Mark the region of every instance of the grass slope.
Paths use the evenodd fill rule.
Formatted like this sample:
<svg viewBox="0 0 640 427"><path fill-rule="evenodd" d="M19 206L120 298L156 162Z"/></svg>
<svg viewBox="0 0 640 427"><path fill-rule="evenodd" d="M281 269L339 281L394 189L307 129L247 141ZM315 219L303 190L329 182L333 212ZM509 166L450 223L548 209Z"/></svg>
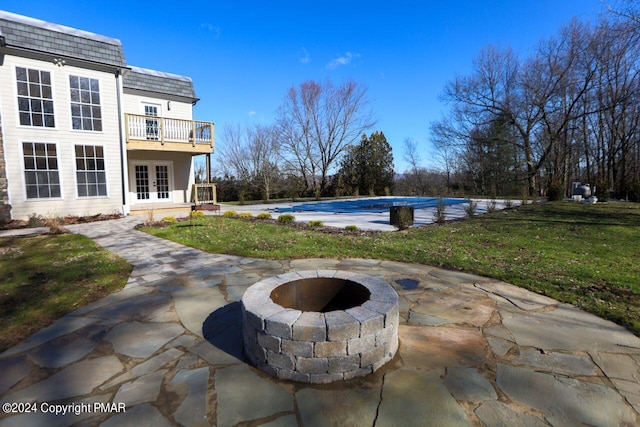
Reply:
<svg viewBox="0 0 640 427"><path fill-rule="evenodd" d="M496 278L581 307L586 310L625 326L640 336L640 204L620 203L589 205L565 202L524 205L517 209L478 216L468 220L412 229L402 232L355 235L331 235L308 229L293 228L260 222L218 217L201 218L190 223L177 223L167 227L145 229L149 233L210 252L270 259L319 257L340 258L352 257L382 259L439 266Z"/></svg>
<svg viewBox="0 0 640 427"><path fill-rule="evenodd" d="M63 234L13 238L0 238L0 312L0 351L18 343L34 332L51 323L67 313L124 287L131 271L131 266L123 259L100 247L88 238L79 235Z"/></svg>

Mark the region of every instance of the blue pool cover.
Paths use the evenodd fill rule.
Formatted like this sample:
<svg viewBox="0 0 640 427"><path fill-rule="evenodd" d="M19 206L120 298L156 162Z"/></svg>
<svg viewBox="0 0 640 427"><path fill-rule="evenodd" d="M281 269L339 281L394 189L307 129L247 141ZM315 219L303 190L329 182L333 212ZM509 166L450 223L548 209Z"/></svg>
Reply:
<svg viewBox="0 0 640 427"><path fill-rule="evenodd" d="M417 209L435 208L440 198L430 197L383 197L381 198L347 200L337 201L315 202L306 203L291 207L274 208L276 212L284 213L289 212L316 212L339 213L379 213L388 212L390 207L395 206L412 206ZM443 203L447 206L469 202L468 199L452 198L442 198Z"/></svg>

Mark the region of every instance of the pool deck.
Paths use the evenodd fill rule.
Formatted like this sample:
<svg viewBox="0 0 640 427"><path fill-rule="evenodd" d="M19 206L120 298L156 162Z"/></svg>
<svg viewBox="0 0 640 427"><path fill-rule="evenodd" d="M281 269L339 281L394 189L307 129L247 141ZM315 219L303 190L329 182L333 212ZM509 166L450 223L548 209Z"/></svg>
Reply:
<svg viewBox="0 0 640 427"><path fill-rule="evenodd" d="M261 204L249 205L221 205L221 212L232 211L239 213L247 212L255 216L261 213L270 213L274 219L283 213L290 213L295 216L296 221L308 223L310 221L322 221L323 225L340 228L344 228L350 225L355 225L361 230L384 231L394 231L398 229L389 223L389 212L375 213L366 212L350 213L338 213L314 211L298 212L277 212L278 208L289 208L305 204L310 204L315 202L292 202L288 203ZM415 209L414 214L414 226L420 226L435 223L435 208L427 208L425 209ZM468 203L446 206L445 215L447 220L460 219L466 216L465 209ZM491 199L473 199L477 204L476 214L480 215L486 213ZM496 210L504 210L504 200L496 200ZM521 201L512 201L513 206L520 205Z"/></svg>

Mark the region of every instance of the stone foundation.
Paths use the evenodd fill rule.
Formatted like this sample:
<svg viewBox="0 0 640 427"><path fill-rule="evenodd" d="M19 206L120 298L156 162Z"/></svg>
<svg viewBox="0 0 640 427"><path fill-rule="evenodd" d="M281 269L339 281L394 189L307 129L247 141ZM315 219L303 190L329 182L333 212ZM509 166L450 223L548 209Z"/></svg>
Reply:
<svg viewBox="0 0 640 427"><path fill-rule="evenodd" d="M4 154L4 148L2 128L2 121L0 116L0 221L6 220L7 221L11 219L11 205L9 204L8 193L8 179L6 171L5 159Z"/></svg>
<svg viewBox="0 0 640 427"><path fill-rule="evenodd" d="M255 366L277 378L307 383L328 383L367 375L375 371L393 358L398 348L398 297L393 288L381 280L365 275L333 270L312 270L281 275L258 282L249 288L242 298L242 306L244 325L243 335L246 355ZM331 288L331 280L353 286L360 299L363 295L359 288L367 290L369 294L359 305L325 312L319 311L305 311L276 304L278 289L284 289L290 294L289 284L295 282L318 287L320 294L324 288ZM326 307L333 307L336 302L332 300ZM287 306L291 301L291 296L286 296ZM300 299L308 302L310 297L306 296Z"/></svg>

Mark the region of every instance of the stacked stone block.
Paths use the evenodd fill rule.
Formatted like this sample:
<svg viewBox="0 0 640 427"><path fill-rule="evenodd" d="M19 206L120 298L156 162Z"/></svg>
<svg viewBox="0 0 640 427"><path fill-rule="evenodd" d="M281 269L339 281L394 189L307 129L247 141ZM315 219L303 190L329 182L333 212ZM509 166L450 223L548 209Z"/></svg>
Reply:
<svg viewBox="0 0 640 427"><path fill-rule="evenodd" d="M243 335L246 355L255 366L277 378L307 383L327 383L364 376L374 372L393 358L398 348L398 296L391 286L381 280L365 275L333 270L312 270L286 274L261 281L250 287L245 293L242 299L244 327ZM371 294L369 300L357 307L323 313L302 311L283 307L273 302L270 296L273 290L288 282L314 277L343 279L358 284L367 288Z"/></svg>
<svg viewBox="0 0 640 427"><path fill-rule="evenodd" d="M11 219L11 205L9 204L8 191L8 179L6 171L5 159L4 154L3 136L2 129L2 121L0 116L0 221L7 221Z"/></svg>

